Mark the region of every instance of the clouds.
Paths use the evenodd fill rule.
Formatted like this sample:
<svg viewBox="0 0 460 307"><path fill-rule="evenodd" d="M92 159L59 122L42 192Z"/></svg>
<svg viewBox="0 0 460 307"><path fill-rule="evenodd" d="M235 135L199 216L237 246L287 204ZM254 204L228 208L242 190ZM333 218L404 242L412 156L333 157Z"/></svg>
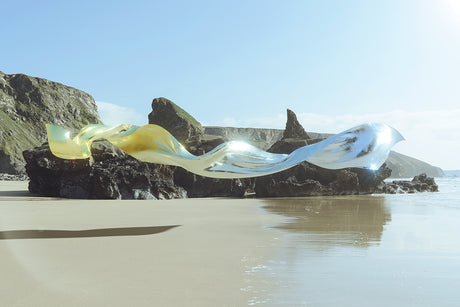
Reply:
<svg viewBox="0 0 460 307"><path fill-rule="evenodd" d="M107 125L114 125L122 123L125 123L137 125L143 125L148 123L148 119L147 115L143 115L139 113L135 110L131 108L122 107L111 103L96 101L97 106L99 114L103 123Z"/></svg>

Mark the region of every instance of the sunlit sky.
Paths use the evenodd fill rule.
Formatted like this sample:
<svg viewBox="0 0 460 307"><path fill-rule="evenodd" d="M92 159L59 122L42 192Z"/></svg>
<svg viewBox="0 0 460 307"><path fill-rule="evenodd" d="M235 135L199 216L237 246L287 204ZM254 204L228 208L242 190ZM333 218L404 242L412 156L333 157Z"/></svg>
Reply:
<svg viewBox="0 0 460 307"><path fill-rule="evenodd" d="M188 111L204 124L272 128L284 128L286 107L294 110L307 131L335 133L366 121L379 121L392 125L408 139L397 145L395 150L446 169L460 169L460 19L460 0L313 1L20 1L2 1L0 70L6 73L23 73L56 81L88 92L95 98L106 123L127 122L138 124L147 123L152 99L161 96L169 98Z"/></svg>

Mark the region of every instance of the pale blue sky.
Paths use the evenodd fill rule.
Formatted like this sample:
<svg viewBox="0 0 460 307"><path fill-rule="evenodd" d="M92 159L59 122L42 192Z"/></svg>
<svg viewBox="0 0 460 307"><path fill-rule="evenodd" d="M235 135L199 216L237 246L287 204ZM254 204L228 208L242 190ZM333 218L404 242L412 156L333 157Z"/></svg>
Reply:
<svg viewBox="0 0 460 307"><path fill-rule="evenodd" d="M453 0L323 1L23 1L2 1L0 70L6 73L23 73L60 82L88 92L97 100L132 109L147 118L153 97L165 96L177 103L205 124L283 127L286 107L298 113L306 130L322 129L334 132L346 124L385 113L393 126L409 126L403 134L412 136L414 125L395 121L392 112L399 112L401 120L412 117L415 125L432 112L437 115L432 122L423 122L424 127L446 125L436 134L444 136L448 130L460 133L459 123L446 123L445 115L451 115L460 109L460 1ZM442 156L438 151L422 152L421 139L399 150L445 168L460 168L460 164L454 155ZM459 150L456 139L448 139L449 151Z"/></svg>

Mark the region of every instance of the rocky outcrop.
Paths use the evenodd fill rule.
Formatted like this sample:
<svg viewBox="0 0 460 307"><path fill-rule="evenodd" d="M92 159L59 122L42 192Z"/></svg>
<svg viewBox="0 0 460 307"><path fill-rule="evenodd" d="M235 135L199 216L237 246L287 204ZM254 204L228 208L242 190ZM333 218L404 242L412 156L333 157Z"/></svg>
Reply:
<svg viewBox="0 0 460 307"><path fill-rule="evenodd" d="M385 184L382 190L383 193L392 194L406 193L429 192L438 192L438 186L435 182L434 178L428 177L426 173L424 173L414 177L411 181L401 180L396 180Z"/></svg>
<svg viewBox="0 0 460 307"><path fill-rule="evenodd" d="M0 73L0 173L20 174L24 173L25 162L22 157L22 151L41 145L46 139L45 123L50 123L78 131L82 126L92 123L100 123L96 105L93 98L88 94L77 89L44 79L32 77L22 74L6 74Z"/></svg>
<svg viewBox="0 0 460 307"><path fill-rule="evenodd" d="M187 148L191 146L196 146L196 144L200 142L203 135L203 129L200 123L195 118L171 101L163 97L153 99L152 104L152 112L148 115L149 123L159 125L167 130L180 142Z"/></svg>
<svg viewBox="0 0 460 307"><path fill-rule="evenodd" d="M38 195L71 198L100 199L167 199L192 197L243 197L251 183L250 180L213 179L199 176L178 167L148 163L140 161L128 155L105 139L93 141L91 148L92 157L90 159L68 160L57 158L51 152L47 143L33 149L24 152L24 157L27 162L26 170L30 179L29 186L29 191Z"/></svg>
<svg viewBox="0 0 460 307"><path fill-rule="evenodd" d="M182 198L186 197L186 191L174 184L173 179L174 170L169 166L146 163L129 156L106 140L101 139L93 142L91 147L92 159L68 160L55 157L51 152L47 144L24 152L24 157L27 162L26 170L30 179L28 191L44 196L71 198L118 199L161 199Z"/></svg>
<svg viewBox="0 0 460 307"><path fill-rule="evenodd" d="M391 170L384 164L379 170L375 171L360 169L328 170L317 167L307 162L303 162L297 166L282 172L268 176L257 178L255 184L255 192L258 197L295 197L329 195L351 195L380 193L391 194L426 192L438 192L438 187L433 178L423 174L414 177L412 181L400 181L385 182L384 180L391 176Z"/></svg>

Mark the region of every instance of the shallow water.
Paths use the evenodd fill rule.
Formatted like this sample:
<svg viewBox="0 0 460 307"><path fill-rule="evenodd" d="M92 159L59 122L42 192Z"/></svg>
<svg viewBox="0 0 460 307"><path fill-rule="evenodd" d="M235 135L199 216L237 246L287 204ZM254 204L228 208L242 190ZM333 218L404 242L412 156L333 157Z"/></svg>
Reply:
<svg viewBox="0 0 460 307"><path fill-rule="evenodd" d="M287 222L275 227L285 233L276 255L268 263L264 272L266 280L271 280L272 290L265 300L270 305L345 306L460 306L460 222L460 180L456 178L436 178L441 192L398 195L385 195L321 197L264 200L264 210L289 217Z"/></svg>

